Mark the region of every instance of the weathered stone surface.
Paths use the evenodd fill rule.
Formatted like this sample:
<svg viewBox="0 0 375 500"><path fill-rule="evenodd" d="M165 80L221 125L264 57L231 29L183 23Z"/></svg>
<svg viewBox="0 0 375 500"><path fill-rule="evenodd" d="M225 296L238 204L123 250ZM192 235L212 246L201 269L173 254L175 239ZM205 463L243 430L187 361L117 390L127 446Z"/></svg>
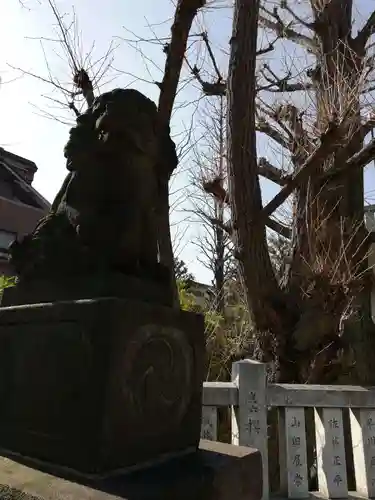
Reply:
<svg viewBox="0 0 375 500"><path fill-rule="evenodd" d="M77 118L77 126L71 130L65 153L69 173L54 201L49 215L42 219L33 233L11 247L11 262L20 278L20 282L41 279L56 283L69 276L73 281L78 276L109 272L142 277L169 285L170 281L169 273L158 261L157 208L160 191L165 182L165 165L177 164L175 146L169 135L169 130L160 132L156 105L141 93L131 89L115 89L98 97L87 111Z"/></svg>
<svg viewBox="0 0 375 500"><path fill-rule="evenodd" d="M130 500L260 500L262 493L262 467L260 453L253 449L206 441L202 441L198 451L146 469L126 475L120 474L110 477L94 479L74 476L67 471L58 473L53 468L19 459L0 458L0 498L31 500L112 500L120 498Z"/></svg>
<svg viewBox="0 0 375 500"><path fill-rule="evenodd" d="M16 287L5 288L1 305L6 306L62 301L67 299L73 300L111 297L124 298L168 306L172 303L173 298L168 284L134 276L125 275L121 273L94 273L84 276L77 275L73 280L70 276L54 281L37 279L30 281L20 281Z"/></svg>
<svg viewBox="0 0 375 500"><path fill-rule="evenodd" d="M202 382L205 368L204 357L203 319L197 315L141 302L107 298L0 308L0 397L1 401L0 424L0 447L81 470L94 472L138 465L169 454L178 453L198 447L200 431Z"/></svg>

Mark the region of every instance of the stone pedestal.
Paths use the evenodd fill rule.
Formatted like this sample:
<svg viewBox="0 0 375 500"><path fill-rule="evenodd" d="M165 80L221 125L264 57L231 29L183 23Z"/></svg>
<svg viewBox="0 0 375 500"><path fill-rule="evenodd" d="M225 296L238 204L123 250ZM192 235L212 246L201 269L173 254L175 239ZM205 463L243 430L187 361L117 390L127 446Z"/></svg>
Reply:
<svg viewBox="0 0 375 500"><path fill-rule="evenodd" d="M183 457L173 459L163 464L125 475L121 474L95 480L58 474L50 467L44 467L7 458L0 458L0 499L53 500L79 499L84 500L113 500L121 498L128 500L260 500L262 495L262 465L260 453L252 449L220 443L202 441L199 450Z"/></svg>
<svg viewBox="0 0 375 500"><path fill-rule="evenodd" d="M20 281L16 286L5 289L1 303L2 307L9 306L50 302L72 301L76 300L89 299L96 297L106 298L113 297L156 304L169 307L173 304L173 297L171 293L169 283L165 279L160 282L116 272L92 273L92 274L61 277L57 280L36 279L29 281Z"/></svg>
<svg viewBox="0 0 375 500"><path fill-rule="evenodd" d="M204 356L203 317L161 306L122 299L104 298L7 307L0 308L0 447L27 456L34 457L84 472L96 473L140 466L197 448L200 434L202 383L205 369Z"/></svg>

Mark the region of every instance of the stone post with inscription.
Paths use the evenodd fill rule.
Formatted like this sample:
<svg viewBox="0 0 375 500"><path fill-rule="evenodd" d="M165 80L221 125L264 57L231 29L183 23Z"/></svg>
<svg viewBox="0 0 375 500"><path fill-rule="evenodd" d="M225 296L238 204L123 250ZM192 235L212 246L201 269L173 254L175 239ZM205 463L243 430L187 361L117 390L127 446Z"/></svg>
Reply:
<svg viewBox="0 0 375 500"><path fill-rule="evenodd" d="M287 407L283 408L279 408L279 450L280 472L280 480L281 492L289 498L309 498L308 484L307 463L306 431L305 428L305 415L304 408L292 407Z"/></svg>
<svg viewBox="0 0 375 500"><path fill-rule="evenodd" d="M353 448L353 458L355 474L357 493L366 497L371 498L375 498L375 410L371 409L350 409L350 419Z"/></svg>
<svg viewBox="0 0 375 500"><path fill-rule="evenodd" d="M245 359L241 361L234 363L232 367L232 380L238 385L238 407L232 409L232 444L253 447L259 450L262 456L263 478L263 498L267 498L269 493L268 478L268 446L267 437L268 433L267 422L266 389L266 365L254 360Z"/></svg>
<svg viewBox="0 0 375 500"><path fill-rule="evenodd" d="M319 490L326 498L346 498L348 490L344 438L342 409L338 408L314 408L317 455L317 465Z"/></svg>

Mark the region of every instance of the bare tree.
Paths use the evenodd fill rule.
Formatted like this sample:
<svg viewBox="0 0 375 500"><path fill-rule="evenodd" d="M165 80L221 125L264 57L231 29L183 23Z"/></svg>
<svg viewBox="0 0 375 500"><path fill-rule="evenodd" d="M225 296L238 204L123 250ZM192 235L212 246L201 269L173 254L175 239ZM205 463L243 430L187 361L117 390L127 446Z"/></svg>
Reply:
<svg viewBox="0 0 375 500"><path fill-rule="evenodd" d="M232 259L232 252L228 224L229 219L227 203L221 197L212 195L213 190L226 190L226 178L226 109L224 96L208 98L200 115L200 126L204 136L195 144L193 156L191 160L190 183L188 190L189 207L187 209L191 214L189 220L194 223L199 224L200 228L194 242L199 252L197 259L213 274L213 288L215 295L215 309L224 315L225 305L225 282Z"/></svg>
<svg viewBox="0 0 375 500"><path fill-rule="evenodd" d="M267 47L256 50L256 22L253 3L237 0L235 5L230 67L228 82L222 81L216 95L221 95L227 86L229 131L228 158L230 188L228 193L214 178L208 187L211 193L232 206L232 219L230 229L246 290L249 308L258 333L258 356L267 361L274 361L278 380L303 382L349 380L372 384L371 354L373 346L373 326L369 312L369 289L372 285L367 263L368 247L371 239L364 226L364 199L363 168L374 158L375 142L364 140L375 124L371 111L373 80L373 46L370 39L374 29L375 13L360 27L357 36L353 35L352 0L306 1L294 10L283 0L277 6L260 6L259 24L267 31L273 32L276 38ZM306 64L293 64L281 77L268 61L256 64L256 56L262 56L270 50L285 47L290 50L290 44L297 44L307 51ZM267 244L267 226L278 232L285 263L275 276L272 251ZM257 158L256 133L278 148L275 158L283 156L284 164L278 169L269 158ZM279 192L263 207L259 175L280 186ZM292 198L291 229L273 217ZM201 73L194 70L195 75L201 84L203 93L208 94ZM254 18L245 13L252 8Z"/></svg>
<svg viewBox="0 0 375 500"><path fill-rule="evenodd" d="M112 41L102 55L95 60L93 54L94 42L89 50L84 50L76 14L74 10L71 15L60 12L55 0L46 0L54 21L52 27L52 33L50 37L44 37L35 39L41 44L45 63L45 74L37 74L23 68L10 66L21 74L35 78L49 85L51 92L44 96L48 105L43 109L37 109L43 116L70 125L74 124L74 119L80 115L86 107L90 107L93 103L95 96L100 94L102 85L106 83L108 79L116 78L116 73L113 69L114 54L118 45ZM54 69L50 65L47 48L51 46L61 60L66 63L66 73L63 81L55 75Z"/></svg>
<svg viewBox="0 0 375 500"><path fill-rule="evenodd" d="M311 382L326 380L337 381L342 373L366 384L372 373L370 357L365 352L371 350L373 325L363 319L368 312L368 274L366 270L368 236L365 232L363 210L363 167L372 159L375 149L373 141L364 146L364 138L375 122L361 119L360 96L366 89L369 74L367 46L375 21L375 13L370 17L356 37L352 38L352 0L332 0L328 2L311 2L312 22L304 21L283 1L279 7L292 17L292 21L283 20L278 9L261 8L260 23L277 34L307 48L313 60L313 67L308 73L309 80L297 85L290 75L278 79L268 65L262 69L261 76L274 88L282 92L289 91L311 90L316 104L314 122L310 122L293 103L281 106L262 106L255 112L255 75L254 37L248 37L249 28L240 13L246 2L238 2L234 26L235 47L232 51L229 82L229 127L231 134L229 153L233 189L231 193L238 255L246 285L248 301L259 335L259 354L265 359L276 360L279 380ZM292 165L291 176L285 180L278 194L263 207L256 168L255 128L266 134L289 151ZM294 193L294 210L292 244L288 265L281 282L276 281L266 243L265 220ZM314 34L311 38L293 27L297 23ZM243 102L248 102L245 115ZM254 122L255 115L263 119ZM251 49L253 58L247 57Z"/></svg>

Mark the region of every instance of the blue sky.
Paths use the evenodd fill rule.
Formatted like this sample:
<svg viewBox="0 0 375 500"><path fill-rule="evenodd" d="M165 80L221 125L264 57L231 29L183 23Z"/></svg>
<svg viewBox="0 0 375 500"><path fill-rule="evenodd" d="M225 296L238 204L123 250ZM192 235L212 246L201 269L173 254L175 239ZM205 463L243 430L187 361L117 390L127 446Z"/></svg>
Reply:
<svg viewBox="0 0 375 500"><path fill-rule="evenodd" d="M61 57L61 50L52 43L44 42L42 47L39 38L53 36L54 18L45 0L24 0L26 8L22 8L17 0L3 0L0 4L0 18L2 22L0 33L0 74L2 81L0 88L0 145L11 151L36 161L39 170L34 185L47 199L52 200L66 173L62 151L68 135L68 126L40 115L42 109L53 114L57 111L50 108L52 102L42 95L62 99L58 93L51 93L51 86L29 76L22 76L8 65L21 68L44 77L48 76L43 49L46 53L51 72L63 82L69 80L69 68ZM160 36L168 36L174 9L173 3L169 0L106 0L58 0L57 4L61 13L71 14L73 3L82 37L83 52L87 51L95 41L92 59L98 59L104 55L111 41L118 45L114 55L113 68L106 79L117 78L102 86L101 90L128 85L133 81L133 87L137 88L156 101L158 94L156 86L139 80L134 82L134 77L116 70L122 70L147 80L161 78L161 74L156 67L164 67L164 56L158 45L143 45L144 52L152 62L142 60L142 55L117 37L135 38L124 27L147 39L153 37L152 29ZM226 48L231 28L230 9L216 9L205 14L205 25L209 32L211 41L223 69L226 64L226 57L219 48ZM180 245L181 255L199 280L209 282L211 275L197 262L197 248L188 243L195 236L196 228L187 226L184 241ZM189 126L195 107L191 105L178 110L173 117L172 130L178 140L182 131ZM194 101L200 93L191 83L178 97L178 103ZM358 22L375 6L375 0L362 0L359 4L361 15ZM375 188L373 167L369 167L366 177L368 192ZM277 188L269 183L263 183L263 197L268 200ZM175 181L173 190L183 189L187 182L187 177L182 174ZM260 154L269 153L269 141L259 141ZM290 57L302 58L302 53L293 47ZM278 54L273 53L269 58L281 68ZM174 223L185 217L177 212L172 215ZM197 25L195 29L202 31L202 26Z"/></svg>

